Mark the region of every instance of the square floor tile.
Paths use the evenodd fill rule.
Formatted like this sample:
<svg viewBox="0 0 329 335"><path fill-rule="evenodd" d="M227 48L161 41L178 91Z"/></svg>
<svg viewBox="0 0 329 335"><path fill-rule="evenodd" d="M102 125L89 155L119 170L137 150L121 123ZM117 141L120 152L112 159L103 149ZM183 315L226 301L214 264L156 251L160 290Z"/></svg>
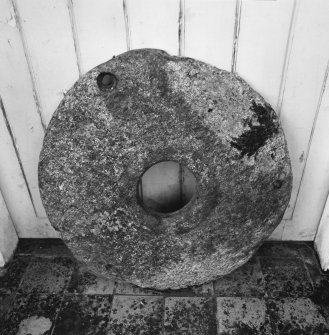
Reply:
<svg viewBox="0 0 329 335"><path fill-rule="evenodd" d="M184 335L193 334L212 335L216 335L216 324L215 303L212 298L192 297L169 297L165 299L165 314L164 327L166 335Z"/></svg>
<svg viewBox="0 0 329 335"><path fill-rule="evenodd" d="M68 258L56 258L52 259L44 258L34 258L31 262L23 277L22 282L19 288L19 293L30 293L34 292L41 293L59 293L63 292L69 282L73 268L74 264L72 260Z"/></svg>
<svg viewBox="0 0 329 335"><path fill-rule="evenodd" d="M61 297L54 295L17 294L10 309L0 324L0 335L22 335L35 334L50 335L53 328L54 322L59 311L61 303Z"/></svg>
<svg viewBox="0 0 329 335"><path fill-rule="evenodd" d="M38 239L26 238L20 238L18 241L17 247L15 251L15 255L32 255L34 252L36 245L37 241L36 240Z"/></svg>
<svg viewBox="0 0 329 335"><path fill-rule="evenodd" d="M217 299L217 310L218 332L219 335L270 335L271 333L269 321L266 315L266 305L264 300L259 298L221 297Z"/></svg>
<svg viewBox="0 0 329 335"><path fill-rule="evenodd" d="M283 298L279 299L269 299L267 302L267 310L270 317L273 334L284 335L325 335L325 334L329 335L329 327L318 306L316 306L309 298Z"/></svg>
<svg viewBox="0 0 329 335"><path fill-rule="evenodd" d="M301 242L298 244L300 255L301 253L302 258L307 259L316 260L316 253L314 249L314 244L313 242L305 241L306 242Z"/></svg>
<svg viewBox="0 0 329 335"><path fill-rule="evenodd" d="M138 335L136 334L145 335L149 335L162 334L163 312L163 297L141 296L114 296L110 321L110 326L108 335Z"/></svg>
<svg viewBox="0 0 329 335"><path fill-rule="evenodd" d="M114 287L115 283L113 279L109 279L102 277L96 275L86 268L82 267L76 267L73 272L70 283L67 290L70 293L89 294L93 295L97 294L102 295L109 295L113 294Z"/></svg>
<svg viewBox="0 0 329 335"><path fill-rule="evenodd" d="M115 290L115 294L124 295L163 295L163 291L143 288L137 286L127 282L121 281L117 281L116 283Z"/></svg>
<svg viewBox="0 0 329 335"><path fill-rule="evenodd" d="M298 243L287 242L265 241L258 250L257 252L257 256L265 257L284 258L301 258L300 249L302 244Z"/></svg>
<svg viewBox="0 0 329 335"><path fill-rule="evenodd" d="M61 309L56 322L54 331L52 335L106 335L108 334L107 330L109 323L112 299L112 296L106 296L66 295L63 301Z"/></svg>
<svg viewBox="0 0 329 335"><path fill-rule="evenodd" d="M305 258L304 261L305 267L306 265L307 272L311 280L313 287L317 285L324 279L326 278L326 275L324 274L318 261L316 258L312 259L313 258Z"/></svg>
<svg viewBox="0 0 329 335"><path fill-rule="evenodd" d="M28 266L31 258L23 256L14 257L9 263L4 267L6 268L1 269L0 276L0 293L5 293L9 294L16 291Z"/></svg>
<svg viewBox="0 0 329 335"><path fill-rule="evenodd" d="M34 252L35 255L41 257L73 257L72 253L64 242L63 240L54 238L50 238L52 239L39 239L36 244L36 246Z"/></svg>
<svg viewBox="0 0 329 335"><path fill-rule="evenodd" d="M11 306L13 302L15 297L15 293L10 294L0 293L0 325L1 323L1 318L4 317Z"/></svg>
<svg viewBox="0 0 329 335"><path fill-rule="evenodd" d="M312 286L303 263L301 259L294 259L264 258L260 258L262 269L264 275L266 295L270 297L306 297L310 295L312 291Z"/></svg>
<svg viewBox="0 0 329 335"><path fill-rule="evenodd" d="M319 307L322 313L325 317L328 323L329 323L329 278L327 277L323 277L321 281L318 281L314 287L313 293L311 294L309 298Z"/></svg>
<svg viewBox="0 0 329 335"><path fill-rule="evenodd" d="M260 297L264 296L264 279L262 271L258 259L255 257L248 262L229 274L225 276L220 278L214 282L215 294L217 296L221 296L230 297L237 296L244 297L242 296L253 297Z"/></svg>

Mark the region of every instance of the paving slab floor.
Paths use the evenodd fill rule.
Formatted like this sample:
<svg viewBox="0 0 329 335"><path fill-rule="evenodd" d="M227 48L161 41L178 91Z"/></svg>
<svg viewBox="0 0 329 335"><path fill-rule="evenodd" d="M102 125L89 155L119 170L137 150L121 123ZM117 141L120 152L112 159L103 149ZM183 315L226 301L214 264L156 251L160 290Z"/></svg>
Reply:
<svg viewBox="0 0 329 335"><path fill-rule="evenodd" d="M329 335L329 274L322 272L311 242L265 242L250 261L238 269L226 276L200 286L177 290L158 291L140 288L124 282L102 278L97 276L77 262L62 241L58 239L21 239L15 254L10 263L0 270L0 335L173 335L278 335Z"/></svg>

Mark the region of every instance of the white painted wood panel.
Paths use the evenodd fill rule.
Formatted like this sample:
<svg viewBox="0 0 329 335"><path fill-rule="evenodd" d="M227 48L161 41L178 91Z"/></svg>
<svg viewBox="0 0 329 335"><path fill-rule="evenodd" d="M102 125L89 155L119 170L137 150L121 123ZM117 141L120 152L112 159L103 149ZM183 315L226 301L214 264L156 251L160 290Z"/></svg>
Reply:
<svg viewBox="0 0 329 335"><path fill-rule="evenodd" d="M236 65L236 72L244 79L270 103L275 110L278 100L283 68L284 68L285 56L289 34L289 29L294 6L294 0L278 0L276 1L242 1L240 25L240 32L238 38L238 43Z"/></svg>
<svg viewBox="0 0 329 335"><path fill-rule="evenodd" d="M22 167L19 163L13 144L13 139L10 134L8 127L9 126L4 116L2 109L0 107L0 189L5 200L6 204L16 228L17 233L19 237L54 237L59 236L50 225L47 218L37 218L36 213L33 207L29 193L23 176Z"/></svg>
<svg viewBox="0 0 329 335"><path fill-rule="evenodd" d="M278 107L280 104L282 86L286 77L287 64L290 50L291 34L293 34L296 5L296 0L279 0L275 1L242 1L241 8L240 28L238 37L236 63L236 72L244 79L269 102L279 115ZM283 233L285 222L282 222L272 234L270 239L281 239ZM285 216L291 217L290 212Z"/></svg>
<svg viewBox="0 0 329 335"><path fill-rule="evenodd" d="M281 223L280 223L269 237L269 238L267 239L276 241L278 240L282 240L282 237L285 225L285 220L282 220Z"/></svg>
<svg viewBox="0 0 329 335"><path fill-rule="evenodd" d="M73 35L68 8L66 0L14 0L20 20L24 38L26 42L34 76L41 112L47 125L52 115L63 96L63 93L72 86L77 79L79 74L74 44Z"/></svg>
<svg viewBox="0 0 329 335"><path fill-rule="evenodd" d="M186 0L185 5L185 55L208 63L225 70L229 71L231 70L233 38L235 21L235 14L236 2L231 0L207 0L203 1L197 0Z"/></svg>
<svg viewBox="0 0 329 335"><path fill-rule="evenodd" d="M128 20L128 25L130 33L130 49L149 48L156 48L164 50L173 55L177 55L179 51L179 38L178 34L179 22L179 16L180 0L125 0Z"/></svg>
<svg viewBox="0 0 329 335"><path fill-rule="evenodd" d="M317 110L327 64L329 52L329 40L328 36L329 26L329 22L327 14L329 10L329 2L325 0L318 0L312 1L300 0L299 3L290 56L288 57L289 65L287 69L287 73L281 111L281 119L286 136L290 153L294 176L292 197L285 217L292 219L304 169L309 149L309 141ZM296 238L301 234L296 233ZM296 229L300 229L297 224Z"/></svg>
<svg viewBox="0 0 329 335"><path fill-rule="evenodd" d="M328 197L323 211L318 231L317 232L315 240L315 246L318 253L321 265L323 270L328 271L329 269L329 197Z"/></svg>
<svg viewBox="0 0 329 335"><path fill-rule="evenodd" d="M15 250L17 245L18 239L15 229L0 190L0 267L2 267L9 261L13 254Z"/></svg>
<svg viewBox="0 0 329 335"><path fill-rule="evenodd" d="M300 187L292 220L286 222L285 230L283 236L284 239L289 240L295 239L302 240L309 240L314 238L319 223L329 190L329 83L328 78L329 62L326 73L326 79L324 83L319 103L318 110L311 135L309 152L305 165L305 169Z"/></svg>
<svg viewBox="0 0 329 335"><path fill-rule="evenodd" d="M40 117L36 106L31 78L25 57L24 50L20 36L13 8L9 0L0 1L0 79L0 95L2 99L4 109L2 112L6 114L7 119L10 124L19 156L26 176L27 185L30 191L32 199L37 215L41 217L47 217L40 198L38 182L37 168L39 155L41 149L44 133Z"/></svg>
<svg viewBox="0 0 329 335"><path fill-rule="evenodd" d="M81 69L83 73L98 65L127 50L125 23L124 17L123 4L122 0L100 0L96 1L90 0L68 0L73 2L73 7L71 7L73 18L75 25L75 32L80 54Z"/></svg>
<svg viewBox="0 0 329 335"><path fill-rule="evenodd" d="M59 236L50 226L45 214L40 200L37 179L37 162L43 136L42 121L44 125L48 123L64 93L75 81L79 75L116 54L135 48L161 48L172 54L178 54L196 58L227 70L233 69L266 98L280 114L292 160L294 179L293 194L285 218L272 235L271 239L313 240L329 188L329 152L327 148L329 129L328 88L323 84L329 55L328 21L329 2L325 0L287 0L265 1L239 0L97 0L1 0L0 5L0 88L4 109L0 114L0 187L19 236L24 237Z"/></svg>

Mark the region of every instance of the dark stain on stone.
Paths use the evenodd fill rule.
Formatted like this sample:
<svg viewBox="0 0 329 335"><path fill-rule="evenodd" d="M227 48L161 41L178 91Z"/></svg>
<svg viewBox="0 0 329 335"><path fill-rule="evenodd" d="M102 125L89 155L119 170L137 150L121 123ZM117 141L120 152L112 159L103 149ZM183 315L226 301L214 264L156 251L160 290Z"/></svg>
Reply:
<svg viewBox="0 0 329 335"><path fill-rule="evenodd" d="M282 188L281 187L283 183L281 180L275 180L273 184L273 187L276 189Z"/></svg>
<svg viewBox="0 0 329 335"><path fill-rule="evenodd" d="M180 235L188 233L191 229L190 227L179 226L176 230L176 232L179 236Z"/></svg>
<svg viewBox="0 0 329 335"><path fill-rule="evenodd" d="M169 84L168 79L169 81L168 75L164 68L163 67L166 61L165 59L160 59L162 60L156 59L158 60L154 60L150 63L149 68L150 73L149 78L152 86L156 87L162 98L164 98L168 95L169 91Z"/></svg>
<svg viewBox="0 0 329 335"><path fill-rule="evenodd" d="M246 124L250 129L246 131L238 137L234 137L232 142L230 142L233 147L240 151L240 156L241 158L246 155L250 157L257 152L259 148L263 146L268 139L278 132L278 126L275 120L275 113L269 104L265 104L265 107L252 101L252 105L249 109L256 114L257 120L259 124L255 125L253 124L251 119L247 120Z"/></svg>
<svg viewBox="0 0 329 335"><path fill-rule="evenodd" d="M217 240L219 240L220 234L219 234L211 236L205 243L204 242L203 249L207 251L207 253L212 254L216 252L217 250Z"/></svg>

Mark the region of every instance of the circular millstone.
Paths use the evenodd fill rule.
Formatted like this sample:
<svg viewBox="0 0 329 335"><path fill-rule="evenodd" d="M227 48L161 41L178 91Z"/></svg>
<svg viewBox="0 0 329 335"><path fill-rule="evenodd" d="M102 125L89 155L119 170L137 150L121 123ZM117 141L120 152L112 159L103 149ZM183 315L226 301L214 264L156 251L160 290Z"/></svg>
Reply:
<svg viewBox="0 0 329 335"><path fill-rule="evenodd" d="M42 199L50 220L78 259L86 263L93 271L106 276L115 276L140 286L161 289L175 289L206 282L228 273L246 262L280 222L289 200L292 182L291 166L283 132L276 114L260 95L238 76L193 59L170 56L162 50L144 49L126 52L96 67L80 78L66 94L53 116L47 130L39 162L39 180ZM192 173L196 180L195 193L189 203L173 213L160 213L147 210L138 199L138 185L141 177L151 166L162 161L175 161Z"/></svg>

